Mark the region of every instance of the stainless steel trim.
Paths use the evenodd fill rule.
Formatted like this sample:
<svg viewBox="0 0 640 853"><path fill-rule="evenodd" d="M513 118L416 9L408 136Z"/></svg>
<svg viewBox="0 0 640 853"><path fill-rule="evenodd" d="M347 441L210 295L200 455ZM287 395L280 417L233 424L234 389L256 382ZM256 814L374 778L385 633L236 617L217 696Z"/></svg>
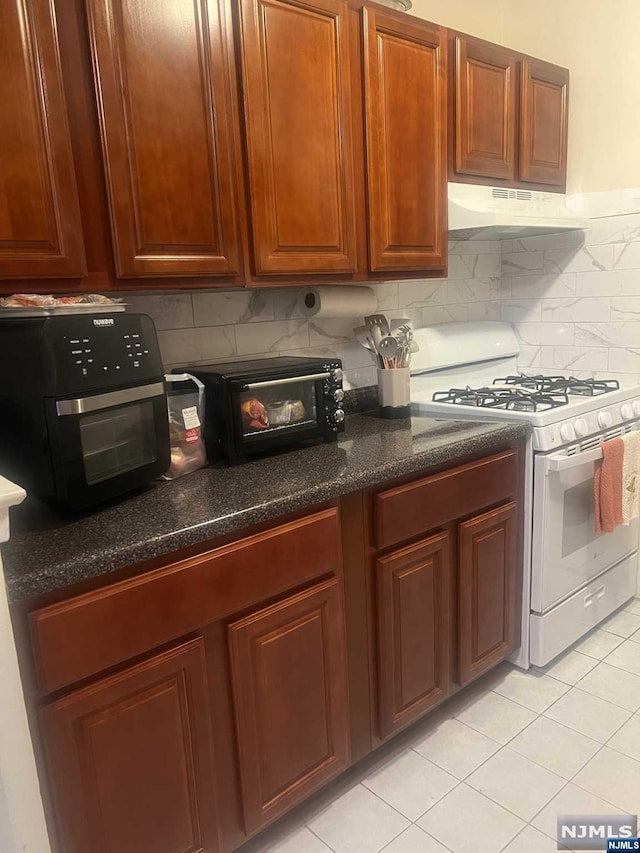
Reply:
<svg viewBox="0 0 640 853"><path fill-rule="evenodd" d="M164 383L158 382L142 386L138 386L88 397L68 400L60 400L55 404L58 416L78 415L97 411L162 395L165 393Z"/></svg>
<svg viewBox="0 0 640 853"><path fill-rule="evenodd" d="M288 384L292 384L300 381L304 381L329 378L330 376L330 372L326 372L288 377L280 379L263 381L244 384L243 388L247 390L251 390L259 388Z"/></svg>

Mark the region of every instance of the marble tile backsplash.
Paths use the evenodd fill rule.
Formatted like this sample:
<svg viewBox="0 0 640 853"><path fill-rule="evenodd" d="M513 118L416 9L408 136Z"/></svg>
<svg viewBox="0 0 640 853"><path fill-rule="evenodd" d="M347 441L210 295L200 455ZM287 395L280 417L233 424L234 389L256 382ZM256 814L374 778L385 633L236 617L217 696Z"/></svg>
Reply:
<svg viewBox="0 0 640 853"><path fill-rule="evenodd" d="M208 291L149 294L130 293L124 294L130 310L148 313L155 321L166 369L188 364L282 354L291 355L336 356L342 359L345 370L345 386L352 388L377 384L376 371L370 356L353 338L353 327L359 323L354 319L304 319L297 310L299 288L247 291ZM500 244L496 242L456 243L450 245L449 279L372 283L378 299L378 309L391 318L410 317L416 327L437 323L471 319L500 318L501 268Z"/></svg>
<svg viewBox="0 0 640 853"><path fill-rule="evenodd" d="M593 220L589 232L571 232L498 242L467 241L450 243L449 278L374 284L379 309L391 317L411 317L415 327L454 321L502 319L513 323L521 343L520 368L573 373L579 376L608 375L640 382L640 213ZM354 319L304 319L297 310L298 288L245 291L180 292L157 294L125 294L131 309L151 314L156 324L166 368L193 363L281 354L337 356L343 360L347 388L376 384L375 369L367 352L353 341Z"/></svg>
<svg viewBox="0 0 640 853"><path fill-rule="evenodd" d="M640 381L640 213L594 219L588 232L571 232L502 242L501 316L514 324L521 342L521 367L574 373L579 376L604 375L632 382Z"/></svg>

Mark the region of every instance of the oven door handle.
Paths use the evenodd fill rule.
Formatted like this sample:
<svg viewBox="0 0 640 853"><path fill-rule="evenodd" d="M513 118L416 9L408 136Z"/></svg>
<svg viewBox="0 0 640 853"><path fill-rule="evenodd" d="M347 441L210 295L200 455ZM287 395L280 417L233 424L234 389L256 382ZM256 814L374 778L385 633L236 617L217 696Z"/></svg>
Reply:
<svg viewBox="0 0 640 853"><path fill-rule="evenodd" d="M300 382L330 378L330 372L326 372L286 377L285 378L246 383L243 384L242 389L246 391L255 389L296 383Z"/></svg>
<svg viewBox="0 0 640 853"><path fill-rule="evenodd" d="M79 415L102 410L165 395L165 387L162 381L141 386L137 386L86 397L67 400L57 400L56 405L57 416Z"/></svg>
<svg viewBox="0 0 640 853"><path fill-rule="evenodd" d="M602 449L599 447L592 450L586 451L573 455L554 458L550 458L546 461L545 472L546 474L565 471L578 467L582 465L595 462L602 458Z"/></svg>

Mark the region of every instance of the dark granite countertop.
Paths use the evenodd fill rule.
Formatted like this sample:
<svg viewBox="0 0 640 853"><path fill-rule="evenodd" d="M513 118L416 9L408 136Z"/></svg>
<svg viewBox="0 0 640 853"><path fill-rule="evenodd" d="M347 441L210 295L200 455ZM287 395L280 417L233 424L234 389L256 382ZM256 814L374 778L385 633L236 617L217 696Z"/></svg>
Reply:
<svg viewBox="0 0 640 853"><path fill-rule="evenodd" d="M187 547L348 493L401 476L456 460L471 453L491 452L495 447L530 433L529 424L442 420L419 416L402 421L386 421L369 414L348 416L345 432L336 444L314 446L265 458L235 468L207 468L171 482L158 483L143 492L87 516L66 522L33 498L11 511L12 537L1 550L9 600L14 601L29 598Z"/></svg>

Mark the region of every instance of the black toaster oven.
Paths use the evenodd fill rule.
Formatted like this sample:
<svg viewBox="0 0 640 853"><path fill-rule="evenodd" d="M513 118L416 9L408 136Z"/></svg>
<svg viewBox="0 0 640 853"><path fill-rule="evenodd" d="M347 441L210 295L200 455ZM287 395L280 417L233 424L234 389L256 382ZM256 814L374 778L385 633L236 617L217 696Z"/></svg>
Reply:
<svg viewBox="0 0 640 853"><path fill-rule="evenodd" d="M344 429L342 367L341 360L299 357L275 357L270 358L185 367L178 370L195 376L205 384L205 418L204 433L209 461L224 461L232 465L246 461L249 456L285 446L313 440L335 441L338 433Z"/></svg>

